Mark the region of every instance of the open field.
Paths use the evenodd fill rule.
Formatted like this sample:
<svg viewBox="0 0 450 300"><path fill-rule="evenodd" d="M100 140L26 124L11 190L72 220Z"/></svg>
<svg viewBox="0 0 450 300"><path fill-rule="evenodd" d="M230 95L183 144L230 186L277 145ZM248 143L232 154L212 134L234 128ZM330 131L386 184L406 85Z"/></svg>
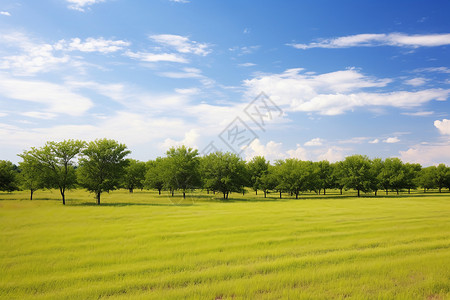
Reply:
<svg viewBox="0 0 450 300"><path fill-rule="evenodd" d="M156 191L136 191L133 195L119 190L102 196L102 206L97 206L92 195L80 190L67 192L68 205L63 206L56 191L39 191L35 194L36 200L29 201L27 192L0 193L0 298L7 299L33 298L38 299L96 299L100 298L161 299L237 299L246 298L269 299L287 298L294 299L328 298L417 299L449 299L450 292L450 193L436 193L364 198L344 197L333 194L326 197L312 195L302 196L300 200L271 198L265 199L261 196L231 194L231 201L225 202L203 192L188 196L186 201L179 197L158 196Z"/></svg>

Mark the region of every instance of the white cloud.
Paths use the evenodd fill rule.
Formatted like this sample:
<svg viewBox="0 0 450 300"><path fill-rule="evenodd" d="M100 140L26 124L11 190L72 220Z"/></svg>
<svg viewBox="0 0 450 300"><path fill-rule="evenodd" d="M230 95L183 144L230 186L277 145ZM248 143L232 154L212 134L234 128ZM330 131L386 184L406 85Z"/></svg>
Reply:
<svg viewBox="0 0 450 300"><path fill-rule="evenodd" d="M165 72L159 73L159 75L165 77L178 79L183 78L201 78L205 77L201 74L201 70L196 68L183 68L183 71L181 72Z"/></svg>
<svg viewBox="0 0 450 300"><path fill-rule="evenodd" d="M163 61L167 62L186 63L188 62L188 60L181 56L177 54L173 53L163 53L155 54L157 53L139 52L134 52L128 51L124 54L131 58L146 62L159 62Z"/></svg>
<svg viewBox="0 0 450 300"><path fill-rule="evenodd" d="M420 86L425 84L428 80L429 79L423 78L417 77L419 78L414 78L407 80L404 81L405 84L413 86Z"/></svg>
<svg viewBox="0 0 450 300"><path fill-rule="evenodd" d="M88 8L92 5L98 3L105 2L105 0L66 0L69 4L68 8L71 9L79 11L84 12L86 8Z"/></svg>
<svg viewBox="0 0 450 300"><path fill-rule="evenodd" d="M11 15L9 12L5 11L0 11L0 15L8 16L12 16Z"/></svg>
<svg viewBox="0 0 450 300"><path fill-rule="evenodd" d="M279 159L284 159L286 156L282 149L282 143L277 143L273 141L269 141L266 145L262 144L259 139L255 139L244 151L245 157L247 161L251 160L253 157L260 156L264 156L268 160L272 162Z"/></svg>
<svg viewBox="0 0 450 300"><path fill-rule="evenodd" d="M344 159L345 157L344 152L343 154L343 149L338 147L333 146L329 148L328 149L325 153L318 155L317 160L319 161L326 160L333 163L334 162L340 161Z"/></svg>
<svg viewBox="0 0 450 300"><path fill-rule="evenodd" d="M126 41L120 40L107 40L102 37L100 38L93 38L89 37L84 42L79 38L73 38L69 41L62 40L55 44L55 49L60 50L72 51L91 52L95 52L108 53L115 52L121 50L130 45L130 43Z"/></svg>
<svg viewBox="0 0 450 300"><path fill-rule="evenodd" d="M423 68L415 69L414 72L435 72L439 73L450 74L450 69L446 67L429 67L427 68Z"/></svg>
<svg viewBox="0 0 450 300"><path fill-rule="evenodd" d="M418 47L428 47L450 45L450 34L439 34L417 35L409 35L402 33L391 33L387 34L361 34L346 36L330 39L325 39L307 44L288 44L298 49L323 48L337 48L360 47L388 46L407 47L417 48Z"/></svg>
<svg viewBox="0 0 450 300"><path fill-rule="evenodd" d="M438 129L441 134L446 135L450 135L450 120L446 119L441 120L443 121L437 120L434 122L434 126Z"/></svg>
<svg viewBox="0 0 450 300"><path fill-rule="evenodd" d="M256 64L248 62L246 63L237 64L239 65L237 66L244 67L249 67L256 66Z"/></svg>
<svg viewBox="0 0 450 300"><path fill-rule="evenodd" d="M450 93L450 90L440 89L429 89L411 92L406 91L380 92L364 92L363 89L386 86L393 80L387 79L379 79L366 76L354 69L321 74L312 74L300 73L303 69L290 69L280 74L265 74L243 82L248 89L249 98L263 91L278 105L292 111L315 112L325 115L338 115L359 107L374 106L387 106L403 108L417 107L432 100L445 101Z"/></svg>
<svg viewBox="0 0 450 300"><path fill-rule="evenodd" d="M386 139L382 141L385 143L389 143L389 144L393 143L397 143L401 140L397 137L389 137Z"/></svg>
<svg viewBox="0 0 450 300"><path fill-rule="evenodd" d="M159 147L163 150L167 150L172 147L178 147L183 145L187 147L190 147L196 149L198 148L197 144L200 136L196 129L192 129L186 132L185 131L184 137L182 140L178 141L168 138L165 139L164 142L159 145Z"/></svg>
<svg viewBox="0 0 450 300"><path fill-rule="evenodd" d="M62 85L41 81L21 80L7 77L0 74L0 95L3 97L18 100L32 102L42 104L44 107L44 112L47 113L65 114L75 116L79 116L83 114L93 106L91 100L83 96L76 94L66 87Z"/></svg>
<svg viewBox="0 0 450 300"><path fill-rule="evenodd" d="M243 46L241 47L237 46L229 48L229 51L237 53L238 56L247 55L247 54L251 54L258 50L261 47L258 45L255 45L251 46Z"/></svg>
<svg viewBox="0 0 450 300"><path fill-rule="evenodd" d="M319 146L323 145L324 140L320 138L313 138L313 139L305 143L304 146Z"/></svg>
<svg viewBox="0 0 450 300"><path fill-rule="evenodd" d="M152 40L159 44L172 48L181 53L186 53L198 55L205 56L212 52L209 44L205 43L200 43L195 41L191 41L188 37L178 35L166 34L161 34L159 35L153 35L149 36Z"/></svg>
<svg viewBox="0 0 450 300"><path fill-rule="evenodd" d="M415 145L411 147L405 151L400 151L400 157L404 162L419 163L423 166L436 165L440 163L443 163L450 166L450 142L443 142L445 143L421 144Z"/></svg>
<svg viewBox="0 0 450 300"><path fill-rule="evenodd" d="M190 1L188 0L169 0L170 2L181 3L190 3Z"/></svg>
<svg viewBox="0 0 450 300"><path fill-rule="evenodd" d="M419 111L417 112L405 112L401 113L402 115L415 116L429 116L434 114L434 112L432 111Z"/></svg>
<svg viewBox="0 0 450 300"><path fill-rule="evenodd" d="M296 158L302 160L308 160L308 152L299 144L297 144L295 149L292 149L285 152L288 154L289 158Z"/></svg>
<svg viewBox="0 0 450 300"><path fill-rule="evenodd" d="M3 112L0 112L0 117L4 117L9 115L8 114Z"/></svg>
<svg viewBox="0 0 450 300"><path fill-rule="evenodd" d="M380 142L380 140L376 138L376 139L369 141L370 144L376 144Z"/></svg>
<svg viewBox="0 0 450 300"><path fill-rule="evenodd" d="M58 115L54 113L43 112L29 111L30 112L25 112L21 113L21 115L33 118L44 119L52 119L56 117Z"/></svg>

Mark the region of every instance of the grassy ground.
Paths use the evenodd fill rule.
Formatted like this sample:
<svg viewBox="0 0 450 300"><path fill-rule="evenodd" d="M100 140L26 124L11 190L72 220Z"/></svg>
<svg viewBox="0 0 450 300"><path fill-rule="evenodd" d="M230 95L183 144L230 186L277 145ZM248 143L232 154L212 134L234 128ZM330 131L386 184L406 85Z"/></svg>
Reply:
<svg viewBox="0 0 450 300"><path fill-rule="evenodd" d="M68 205L62 206L57 191L38 191L35 195L37 200L29 201L27 192L0 193L0 298L9 299L35 298L40 299L97 299L101 298L160 299L172 298L213 299L277 299L282 298L299 299L360 298L368 299L450 299L450 193L414 194L410 196L369 197L360 199L332 194L327 196L303 195L300 200L271 198L265 199L261 196L232 194L230 201L226 202L202 192L190 195L184 200L178 196L173 198L150 191L138 191L131 195L122 190L103 195L102 206L96 206L93 196L78 190L67 193Z"/></svg>

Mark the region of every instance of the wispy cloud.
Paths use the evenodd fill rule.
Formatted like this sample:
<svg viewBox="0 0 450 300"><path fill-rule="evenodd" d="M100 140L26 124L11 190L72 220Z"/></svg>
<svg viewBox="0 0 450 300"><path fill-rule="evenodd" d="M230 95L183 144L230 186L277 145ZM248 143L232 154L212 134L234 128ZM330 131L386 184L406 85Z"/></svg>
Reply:
<svg viewBox="0 0 450 300"><path fill-rule="evenodd" d="M105 2L105 0L66 0L69 4L68 8L82 12L83 12L87 9L89 9L91 5L98 3Z"/></svg>
<svg viewBox="0 0 450 300"><path fill-rule="evenodd" d="M168 34L161 34L157 35L150 35L149 38L159 44L173 49L178 52L188 54L193 54L203 56L205 56L212 52L209 44L205 43L201 43L191 40L187 37L178 35Z"/></svg>
<svg viewBox="0 0 450 300"><path fill-rule="evenodd" d="M238 66L243 67L249 67L256 66L256 64L254 63L246 62L248 63L244 63L238 64Z"/></svg>
<svg viewBox="0 0 450 300"><path fill-rule="evenodd" d="M169 62L184 63L188 63L187 59L175 53L158 53L140 52L136 52L128 51L124 54L131 58L146 62Z"/></svg>
<svg viewBox="0 0 450 300"><path fill-rule="evenodd" d="M319 146L323 145L324 140L320 138L315 138L311 140L306 142L304 145L305 146Z"/></svg>
<svg viewBox="0 0 450 300"><path fill-rule="evenodd" d="M109 53L118 51L122 50L130 45L130 43L126 41L120 40L109 40L102 38L87 38L84 42L79 38L73 38L69 41L62 40L55 44L55 49L60 50L72 51L91 52Z"/></svg>
<svg viewBox="0 0 450 300"><path fill-rule="evenodd" d="M188 0L169 0L170 2L181 3L190 3L190 1Z"/></svg>
<svg viewBox="0 0 450 300"><path fill-rule="evenodd" d="M402 108L411 108L418 107L432 100L445 101L450 93L450 89L427 89L416 91L390 91L384 92L372 91L372 88L386 88L392 79L380 79L366 76L357 70L351 69L322 74L313 74L301 73L303 69L290 69L280 74L261 75L249 80L245 80L244 84L248 89L249 96L256 96L261 90L267 94L278 104L283 106L285 110L309 112L317 112L323 115L339 115L359 107L373 107L386 106Z"/></svg>
<svg viewBox="0 0 450 300"><path fill-rule="evenodd" d="M435 113L432 111L419 111L417 112L405 112L401 113L402 115L415 116L423 117L432 115Z"/></svg>
<svg viewBox="0 0 450 300"><path fill-rule="evenodd" d="M9 12L5 11L0 11L0 15L8 16L12 16L11 15Z"/></svg>
<svg viewBox="0 0 450 300"><path fill-rule="evenodd" d="M385 143L390 143L388 144L396 143L400 142L400 139L397 137L389 137L384 140L382 141Z"/></svg>
<svg viewBox="0 0 450 300"><path fill-rule="evenodd" d="M340 37L329 39L323 39L316 42L312 42L308 44L299 44L301 43L287 44L293 47L299 49L324 48L338 48L361 47L389 46L406 47L416 48L421 47L429 47L449 45L450 43L450 33L439 34L417 35L410 35L402 33L390 33L388 34L360 34Z"/></svg>
<svg viewBox="0 0 450 300"><path fill-rule="evenodd" d="M415 78L414 78L407 80L404 81L405 84L413 86L420 86L425 84L426 82L427 84L428 79L419 77Z"/></svg>

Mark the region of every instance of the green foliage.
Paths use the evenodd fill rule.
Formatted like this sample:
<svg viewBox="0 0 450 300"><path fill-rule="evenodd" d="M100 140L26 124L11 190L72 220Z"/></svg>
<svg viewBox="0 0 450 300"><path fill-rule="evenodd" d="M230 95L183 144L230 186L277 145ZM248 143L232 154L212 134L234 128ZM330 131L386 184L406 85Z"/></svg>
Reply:
<svg viewBox="0 0 450 300"><path fill-rule="evenodd" d="M258 189L265 189L262 187L262 183L261 181L263 176L267 174L269 165L269 163L264 157L260 156L257 156L253 158L246 164L248 169L248 183L253 190L257 193Z"/></svg>
<svg viewBox="0 0 450 300"><path fill-rule="evenodd" d="M247 175L247 170L244 162L240 157L233 153L229 153L215 152L203 157L201 161L201 172L203 179L204 188L223 193L223 198L228 199L229 192L241 192L243 188L243 184Z"/></svg>
<svg viewBox="0 0 450 300"><path fill-rule="evenodd" d="M164 177L165 187L172 191L180 189L183 193L183 197L185 197L185 191L196 188L200 186L201 180L199 169L200 160L198 156L198 150L194 150L183 145L183 146L177 148L173 147L166 151L167 157L164 161L165 170L164 171Z"/></svg>
<svg viewBox="0 0 450 300"><path fill-rule="evenodd" d="M78 169L79 183L89 191L95 193L97 201L97 204L100 204L101 193L117 189L120 185L122 177L125 173L125 168L129 162L124 157L130 153L125 145L109 139L97 139L97 140L90 142L82 152L82 156L80 160L80 168Z"/></svg>
<svg viewBox="0 0 450 300"><path fill-rule="evenodd" d="M18 189L17 176L17 167L9 161L1 160L0 161L0 191L4 191L11 192Z"/></svg>
<svg viewBox="0 0 450 300"><path fill-rule="evenodd" d="M37 158L32 155L28 151L24 151L24 153L17 155L22 158L22 162L19 163L20 170L19 179L20 185L22 189L30 190L30 200L33 200L33 195L36 190L41 189L45 187L47 182L51 180L49 175L49 171L39 162Z"/></svg>
<svg viewBox="0 0 450 300"><path fill-rule="evenodd" d="M371 190L371 185L373 178L371 170L371 163L370 159L366 156L360 155L353 155L345 158L342 165L343 169L342 178L342 182L346 188L356 189L359 198L360 195L360 191L367 192Z"/></svg>
<svg viewBox="0 0 450 300"><path fill-rule="evenodd" d="M46 176L45 187L50 188L58 188L61 195L63 204L65 204L65 191L76 186L76 179L75 170L73 165L73 161L76 156L78 156L81 150L85 145L85 141L75 140L67 140L60 142L48 141L43 147L39 148L32 147L30 151L26 151L21 155L22 159L25 156L32 156L42 168L42 169Z"/></svg>
<svg viewBox="0 0 450 300"><path fill-rule="evenodd" d="M125 168L125 172L122 178L122 186L127 189L132 193L134 189L143 189L144 185L146 170L146 163L142 162L132 159L127 159L128 162Z"/></svg>
<svg viewBox="0 0 450 300"><path fill-rule="evenodd" d="M161 190L164 188L165 178L164 174L165 170L164 162L164 158L159 157L155 160L146 162L146 166L147 170L145 176L144 186L148 189L154 189L158 190L159 194L161 194Z"/></svg>

